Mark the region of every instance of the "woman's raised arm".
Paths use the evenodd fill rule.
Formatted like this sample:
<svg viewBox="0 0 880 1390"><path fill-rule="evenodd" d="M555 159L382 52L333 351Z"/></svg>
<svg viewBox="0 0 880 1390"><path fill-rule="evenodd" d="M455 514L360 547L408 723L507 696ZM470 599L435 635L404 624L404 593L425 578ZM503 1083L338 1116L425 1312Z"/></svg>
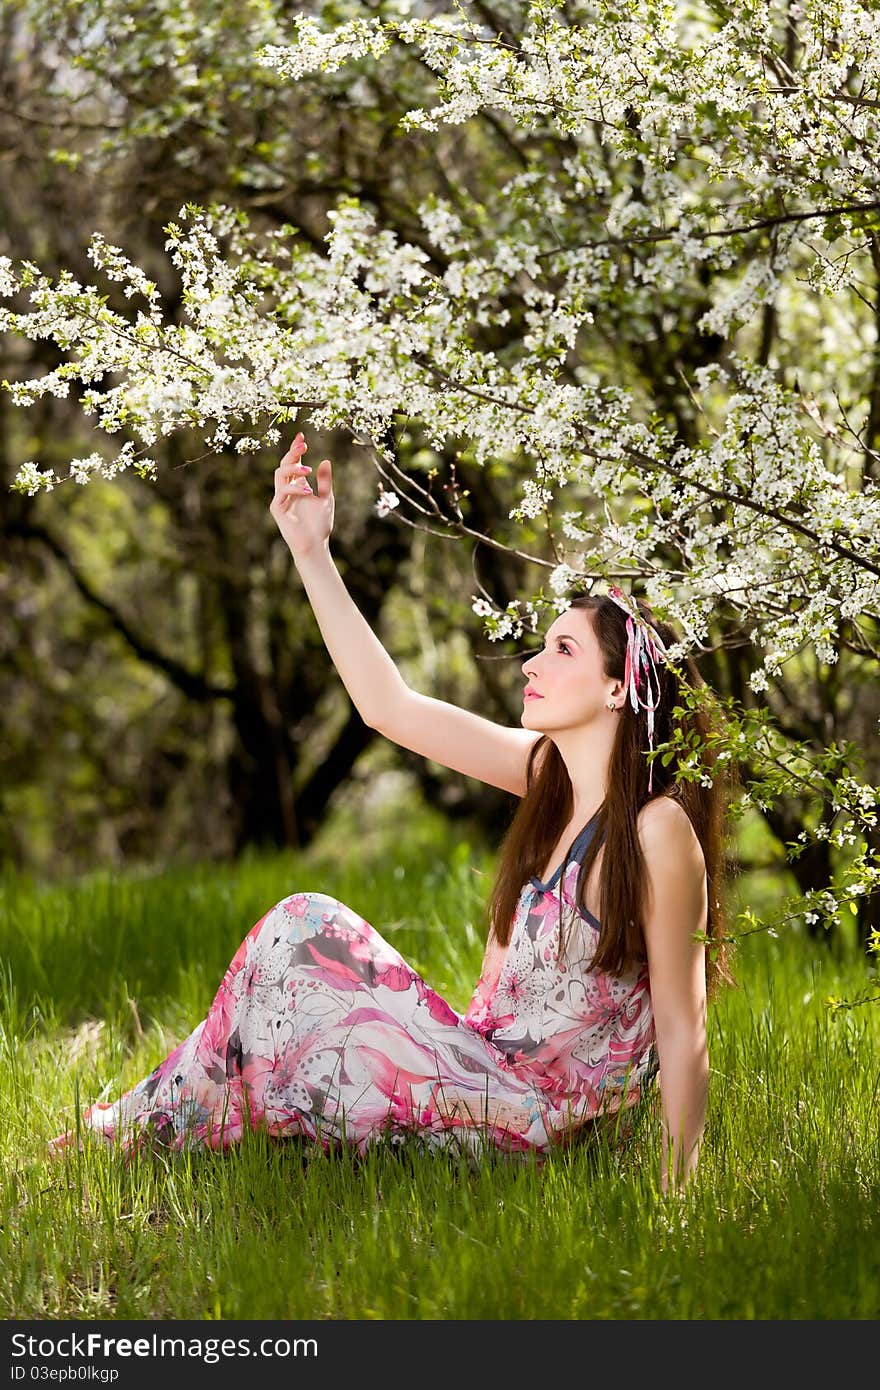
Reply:
<svg viewBox="0 0 880 1390"><path fill-rule="evenodd" d="M328 458L321 461L316 474L317 492L313 492L306 475L312 471L300 461L308 445L299 433L275 473L275 494L269 509L291 552L329 654L363 721L396 743L459 772L522 796L529 750L539 735L532 731L499 725L451 704L419 694L406 685L395 664L351 598L330 554L329 540L334 518L332 467Z"/></svg>

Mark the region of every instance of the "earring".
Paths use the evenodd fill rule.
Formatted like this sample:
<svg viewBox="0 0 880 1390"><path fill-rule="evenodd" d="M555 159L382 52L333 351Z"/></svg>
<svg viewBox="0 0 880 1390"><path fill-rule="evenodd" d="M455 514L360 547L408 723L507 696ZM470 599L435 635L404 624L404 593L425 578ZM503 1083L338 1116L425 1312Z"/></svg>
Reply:
<svg viewBox="0 0 880 1390"><path fill-rule="evenodd" d="M608 702L607 707L609 710L613 711L617 708L613 700Z"/></svg>

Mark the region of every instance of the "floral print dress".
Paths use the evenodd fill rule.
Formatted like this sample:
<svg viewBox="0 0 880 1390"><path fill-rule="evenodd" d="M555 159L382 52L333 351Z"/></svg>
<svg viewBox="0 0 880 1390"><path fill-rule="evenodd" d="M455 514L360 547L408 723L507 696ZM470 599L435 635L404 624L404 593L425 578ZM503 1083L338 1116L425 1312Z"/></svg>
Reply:
<svg viewBox="0 0 880 1390"><path fill-rule="evenodd" d="M600 924L578 908L573 897L580 860L594 830L595 816L582 831L548 884L532 877L520 894L508 948L499 946L490 932L480 978L465 1014L460 1014L435 992L385 939L351 908L323 892L295 892L272 907L250 930L231 961L205 1019L150 1074L114 1102L96 1102L81 1114L81 1128L128 1152L148 1139L177 1147L228 1147L258 1125L277 1138L300 1136L320 1142L327 1151L338 1141L352 1142L361 1153L380 1137L397 1144L416 1134L432 1149L456 1145L475 1153L489 1146L509 1152L542 1154L571 1138L586 1121L633 1106L658 1069L647 966L620 978L588 971ZM560 902L569 944L557 961ZM76 1140L73 1130L50 1142L53 1153Z"/></svg>

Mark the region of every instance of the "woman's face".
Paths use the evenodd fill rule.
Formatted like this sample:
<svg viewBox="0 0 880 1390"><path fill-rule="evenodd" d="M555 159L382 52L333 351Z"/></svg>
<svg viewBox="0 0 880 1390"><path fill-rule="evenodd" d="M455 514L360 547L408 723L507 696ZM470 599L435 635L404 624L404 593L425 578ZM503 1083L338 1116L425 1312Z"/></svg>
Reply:
<svg viewBox="0 0 880 1390"><path fill-rule="evenodd" d="M522 667L526 682L523 701L522 722L524 727L544 732L574 728L590 723L603 713L610 719L615 715L607 706L612 697L619 706L622 699L622 683L605 675L602 652L595 634L589 610L571 607L556 617L546 632L543 649L528 658Z"/></svg>

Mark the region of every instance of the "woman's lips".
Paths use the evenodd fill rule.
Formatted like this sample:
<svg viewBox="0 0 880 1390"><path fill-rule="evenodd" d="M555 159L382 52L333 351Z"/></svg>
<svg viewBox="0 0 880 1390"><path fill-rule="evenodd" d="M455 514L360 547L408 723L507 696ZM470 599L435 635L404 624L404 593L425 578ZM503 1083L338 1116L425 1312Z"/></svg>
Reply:
<svg viewBox="0 0 880 1390"><path fill-rule="evenodd" d="M543 698L542 696L536 693L532 692L524 692L524 700L527 701L539 699Z"/></svg>

